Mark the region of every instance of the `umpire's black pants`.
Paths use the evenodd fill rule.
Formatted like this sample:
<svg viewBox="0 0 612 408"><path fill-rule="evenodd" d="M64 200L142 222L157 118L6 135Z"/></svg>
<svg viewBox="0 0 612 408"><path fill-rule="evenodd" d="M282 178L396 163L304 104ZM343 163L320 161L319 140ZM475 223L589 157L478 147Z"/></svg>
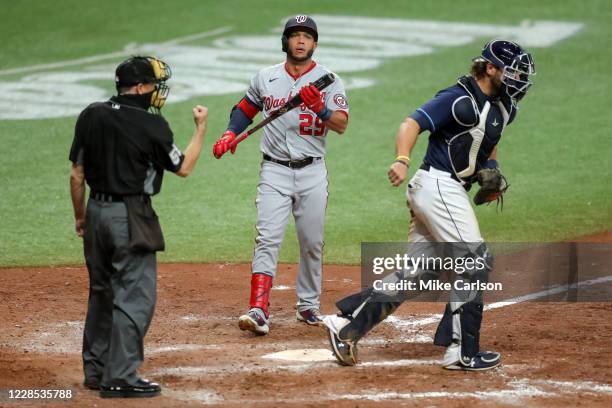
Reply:
<svg viewBox="0 0 612 408"><path fill-rule="evenodd" d="M126 205L122 202L104 202L91 199L87 203L86 226L84 241L84 253L90 279L89 300L84 332L82 357L86 382L100 382L101 386L120 385L134 385L139 378L137 370L144 360L143 341L153 316L156 300L156 253L135 253L129 250L129 236Z"/></svg>

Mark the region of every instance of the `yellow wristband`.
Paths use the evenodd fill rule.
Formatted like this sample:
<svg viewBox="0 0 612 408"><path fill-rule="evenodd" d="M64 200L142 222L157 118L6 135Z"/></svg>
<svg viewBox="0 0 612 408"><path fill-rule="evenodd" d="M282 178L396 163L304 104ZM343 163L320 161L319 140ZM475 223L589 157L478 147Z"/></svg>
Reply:
<svg viewBox="0 0 612 408"><path fill-rule="evenodd" d="M407 161L405 162L410 163L410 158L407 156L400 155L398 156L397 156L395 160L398 161Z"/></svg>

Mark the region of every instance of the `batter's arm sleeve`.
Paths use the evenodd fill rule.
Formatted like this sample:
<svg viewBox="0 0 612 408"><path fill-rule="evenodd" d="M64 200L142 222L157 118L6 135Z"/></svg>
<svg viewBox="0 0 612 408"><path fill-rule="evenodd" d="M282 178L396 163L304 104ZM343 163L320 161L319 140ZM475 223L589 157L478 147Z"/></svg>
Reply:
<svg viewBox="0 0 612 408"><path fill-rule="evenodd" d="M230 118L227 129L237 134L242 133L253 121L253 119L261 109L256 103L249 99L248 95L245 95L238 104L234 106L230 114Z"/></svg>
<svg viewBox="0 0 612 408"><path fill-rule="evenodd" d="M432 99L420 107L413 113L409 117L415 120L418 124L421 131L428 130L432 133L454 120L452 112L452 106L457 96L456 94L447 90L444 90L440 92Z"/></svg>

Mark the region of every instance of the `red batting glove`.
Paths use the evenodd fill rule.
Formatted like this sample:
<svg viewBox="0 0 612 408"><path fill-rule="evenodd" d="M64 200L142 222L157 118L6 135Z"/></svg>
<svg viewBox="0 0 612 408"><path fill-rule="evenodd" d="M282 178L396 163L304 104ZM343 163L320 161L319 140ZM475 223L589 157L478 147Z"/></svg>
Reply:
<svg viewBox="0 0 612 408"><path fill-rule="evenodd" d="M299 92L301 98L305 106L315 113L319 113L325 106L322 100L321 93L314 85L310 84L310 85L302 87Z"/></svg>
<svg viewBox="0 0 612 408"><path fill-rule="evenodd" d="M227 130L221 137L213 146L213 154L215 158L220 159L230 148L230 144L236 139L236 135L232 130ZM231 153L234 154L236 150L237 145L234 145L231 149Z"/></svg>

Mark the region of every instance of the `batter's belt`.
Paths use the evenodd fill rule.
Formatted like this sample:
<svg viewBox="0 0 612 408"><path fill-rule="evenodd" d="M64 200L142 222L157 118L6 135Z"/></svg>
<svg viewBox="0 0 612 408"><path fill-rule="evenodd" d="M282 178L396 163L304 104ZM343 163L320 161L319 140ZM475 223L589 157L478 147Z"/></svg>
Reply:
<svg viewBox="0 0 612 408"><path fill-rule="evenodd" d="M273 158L266 154L263 154L263 159L268 161L288 167L292 169L300 169L309 165L321 159L320 157L308 157L303 159L297 160L284 161Z"/></svg>

